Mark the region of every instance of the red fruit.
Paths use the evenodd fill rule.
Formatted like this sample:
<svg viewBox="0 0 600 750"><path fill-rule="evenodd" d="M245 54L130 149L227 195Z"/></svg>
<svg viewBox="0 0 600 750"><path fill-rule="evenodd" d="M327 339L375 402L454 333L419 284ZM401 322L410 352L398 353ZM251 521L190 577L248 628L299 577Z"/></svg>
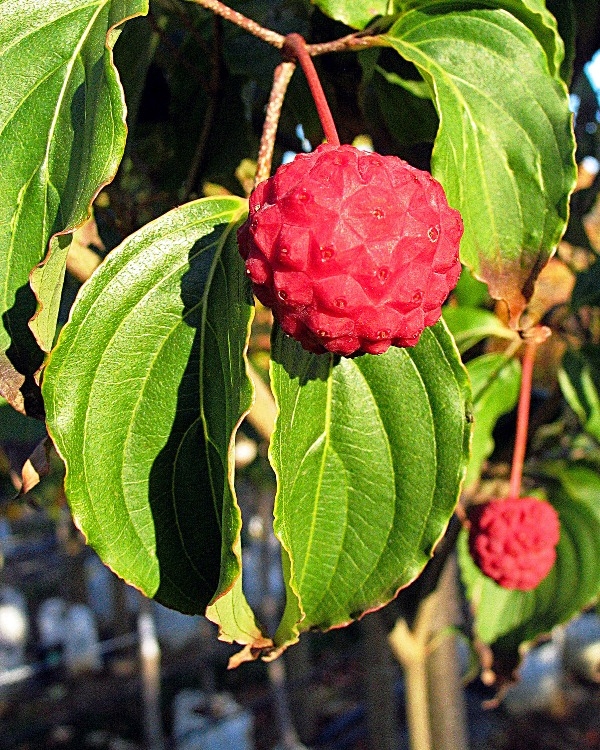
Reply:
<svg viewBox="0 0 600 750"><path fill-rule="evenodd" d="M505 588L526 591L535 588L548 574L556 559L556 548L560 535L559 515L548 502L535 498L495 500L473 507L469 513L470 528L469 535L469 546L472 557L483 573Z"/></svg>
<svg viewBox="0 0 600 750"><path fill-rule="evenodd" d="M280 167L274 176L259 184L250 197L250 215L238 234L239 247L258 299L270 308L284 331L298 340L306 350L318 353L327 351L347 356L365 352L376 354L384 352L391 346L415 346L425 326L433 325L441 316L441 305L457 282L461 267L457 255L463 227L459 212L449 207L442 186L428 173L417 169L396 157L363 152L349 145L335 146L326 143Z"/></svg>

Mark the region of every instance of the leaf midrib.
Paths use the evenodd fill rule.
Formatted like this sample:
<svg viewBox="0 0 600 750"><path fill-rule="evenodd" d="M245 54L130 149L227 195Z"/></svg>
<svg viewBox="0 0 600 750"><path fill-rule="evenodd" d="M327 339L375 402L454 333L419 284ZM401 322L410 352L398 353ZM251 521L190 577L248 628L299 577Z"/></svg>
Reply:
<svg viewBox="0 0 600 750"><path fill-rule="evenodd" d="M20 102L17 108L3 125L0 131L0 138L8 125L23 104L39 86L58 70L65 66L65 74L62 87L54 109L54 113L46 140L46 146L42 160L35 168L28 181L23 184L19 190L19 196L23 196L18 204L18 208L11 219L11 228L10 241L7 253L7 259L4 265L7 269L11 267L11 260L14 254L16 239L16 232L13 228L22 212L26 191L36 175L40 174L42 181L47 187L49 180L48 163L53 137L70 79L70 74L91 29L100 13L106 4L107 0L99 3L95 14L93 14L86 28L68 61L61 60L60 64L37 82L35 87L29 92L27 97ZM12 274L7 273L4 279L2 304L5 309L9 306L9 289L13 280ZM43 232L44 238L46 234L45 228L47 215L47 201L45 199ZM82 9L78 8L67 13L63 17L77 13ZM97 3L92 3L84 8L93 7ZM43 254L45 240L41 251ZM20 39L27 38L23 35Z"/></svg>
<svg viewBox="0 0 600 750"><path fill-rule="evenodd" d="M49 23L37 26L31 30L24 29L24 33L15 35L7 45L3 47L0 53L0 61L5 54L25 39L41 31L44 31L56 23L71 15L77 14L96 5L103 6L107 4L110 0L100 0L100 3L95 0L85 5L79 5L75 8L69 7L66 13L54 16ZM2 21L0 16L0 22Z"/></svg>
<svg viewBox="0 0 600 750"><path fill-rule="evenodd" d="M48 169L48 163L52 140L62 106L75 62L78 58L91 29L94 25L100 13L105 7L107 0L104 2L99 3L96 13L92 16L80 39L66 65L64 81L54 111L54 115L51 122L42 166L46 173Z"/></svg>
<svg viewBox="0 0 600 750"><path fill-rule="evenodd" d="M333 382L332 372L333 368L332 356L329 354L329 370L327 382L327 388L324 421L324 430L308 449L305 455L307 455L313 447L322 441L324 442L321 462L315 490L315 501L313 505L313 512L311 518L311 522L306 550L302 568L299 574L297 584L298 590L301 590L307 571L314 539L316 525L317 509L322 489L323 480L328 454L330 448L331 430L331 421Z"/></svg>
<svg viewBox="0 0 600 750"><path fill-rule="evenodd" d="M222 518L217 505L217 496L214 483L209 452L209 446L212 442L210 434L208 420L205 409L203 384L205 363L203 354L206 337L206 330L209 326L208 319L209 307L207 302L211 289L211 284L221 259L222 252L235 223L240 217L244 210L241 206L236 212L234 211L226 229L220 236L217 242L214 256L206 282L202 297L199 303L202 310L200 330L201 342L199 360L199 411L204 433L206 462L211 488L211 497L213 502L215 515L219 527L222 531ZM230 408L229 400L225 398L226 404L226 409ZM226 413L226 424L230 423ZM224 469L224 475L228 477L228 472ZM219 456L222 461L221 452L217 450ZM222 490L220 496L222 497Z"/></svg>

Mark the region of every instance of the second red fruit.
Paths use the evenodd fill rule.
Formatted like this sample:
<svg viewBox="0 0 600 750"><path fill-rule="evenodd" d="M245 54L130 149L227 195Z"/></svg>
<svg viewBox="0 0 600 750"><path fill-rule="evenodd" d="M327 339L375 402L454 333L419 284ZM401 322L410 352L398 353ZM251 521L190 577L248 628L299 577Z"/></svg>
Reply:
<svg viewBox="0 0 600 750"><path fill-rule="evenodd" d="M472 556L483 573L505 588L527 591L536 587L548 574L556 559L556 549L560 536L560 526L557 512L548 502L534 497L513 499L495 500L473 507L469 512L469 548Z"/></svg>

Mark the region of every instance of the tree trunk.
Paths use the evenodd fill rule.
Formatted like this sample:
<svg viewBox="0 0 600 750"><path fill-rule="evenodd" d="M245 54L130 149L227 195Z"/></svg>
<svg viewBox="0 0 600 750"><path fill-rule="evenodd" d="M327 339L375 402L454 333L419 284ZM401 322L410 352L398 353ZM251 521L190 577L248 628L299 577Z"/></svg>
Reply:
<svg viewBox="0 0 600 750"><path fill-rule="evenodd" d="M454 557L450 557L446 564L436 592L435 610L433 615L436 631L430 644L427 668L430 720L433 750L469 750L464 694L457 651L456 637L449 628L459 623L460 615L457 603L456 564Z"/></svg>
<svg viewBox="0 0 600 750"><path fill-rule="evenodd" d="M394 692L394 686L398 673L387 639L387 631L381 613L375 612L366 616L360 623L363 637L363 652L365 695L369 741L369 747L375 750L397 750L399 745L397 708Z"/></svg>

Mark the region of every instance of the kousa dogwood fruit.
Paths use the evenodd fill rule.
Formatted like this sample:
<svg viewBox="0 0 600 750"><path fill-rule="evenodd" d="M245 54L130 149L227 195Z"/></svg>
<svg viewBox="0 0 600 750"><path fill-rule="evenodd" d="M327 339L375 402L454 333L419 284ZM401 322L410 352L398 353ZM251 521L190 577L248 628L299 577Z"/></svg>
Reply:
<svg viewBox="0 0 600 750"><path fill-rule="evenodd" d="M331 352L345 356L383 353L392 345L400 347L415 346L424 328L439 321L441 306L458 280L461 268L458 255L463 226L459 212L449 206L442 186L429 173L413 167L398 157L366 152L351 146L324 144L308 154L300 154L290 163L280 166L273 176L259 184L250 196L249 217L239 231L238 242L256 297L271 310L284 332L298 340L306 350L317 353Z"/></svg>
<svg viewBox="0 0 600 750"><path fill-rule="evenodd" d="M469 547L471 555L482 572L505 588L527 591L537 587L550 571L556 559L556 548L560 535L559 517L555 509L546 501L531 497L495 500L474 506L469 512Z"/></svg>

